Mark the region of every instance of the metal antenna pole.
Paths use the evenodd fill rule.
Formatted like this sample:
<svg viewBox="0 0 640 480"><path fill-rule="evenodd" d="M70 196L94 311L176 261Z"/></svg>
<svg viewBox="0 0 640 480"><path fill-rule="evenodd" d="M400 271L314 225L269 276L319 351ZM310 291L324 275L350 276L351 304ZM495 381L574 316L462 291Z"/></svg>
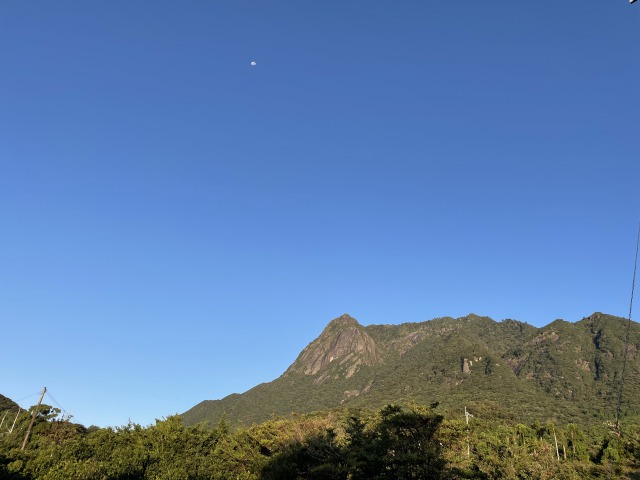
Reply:
<svg viewBox="0 0 640 480"><path fill-rule="evenodd" d="M627 327L623 356L623 363L617 409L616 416L615 428L618 435L621 436L622 434L620 426L620 420L622 404L623 393L627 363L628 349L631 325L631 321L633 301L638 259L638 252L640 245L640 223L638 229L634 267L631 294Z"/></svg>

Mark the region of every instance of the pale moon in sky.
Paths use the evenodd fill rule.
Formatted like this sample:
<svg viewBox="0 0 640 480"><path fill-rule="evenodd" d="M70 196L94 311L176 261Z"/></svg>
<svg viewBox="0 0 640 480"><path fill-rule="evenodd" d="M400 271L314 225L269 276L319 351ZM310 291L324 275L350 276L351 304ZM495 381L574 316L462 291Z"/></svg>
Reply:
<svg viewBox="0 0 640 480"><path fill-rule="evenodd" d="M257 65L255 61L251 61L250 64L251 66L255 66Z"/></svg>

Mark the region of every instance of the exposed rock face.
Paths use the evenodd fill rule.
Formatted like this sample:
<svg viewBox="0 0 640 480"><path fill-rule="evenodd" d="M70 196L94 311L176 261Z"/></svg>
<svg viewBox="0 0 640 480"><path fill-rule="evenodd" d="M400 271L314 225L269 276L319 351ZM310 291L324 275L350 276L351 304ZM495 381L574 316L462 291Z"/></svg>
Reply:
<svg viewBox="0 0 640 480"><path fill-rule="evenodd" d="M375 342L358 322L346 313L330 322L318 338L306 347L285 373L301 373L307 375L322 373L318 380L322 381L330 376L327 370L335 365L343 377L348 378L354 375L362 365L370 366L378 364L380 360Z"/></svg>
<svg viewBox="0 0 640 480"><path fill-rule="evenodd" d="M469 375L470 371L470 368L469 361L467 358L463 358L462 367L462 371L463 375Z"/></svg>
<svg viewBox="0 0 640 480"><path fill-rule="evenodd" d="M391 345L394 350L398 351L400 355L403 355L412 348L424 340L424 334L418 330L410 333L404 336L400 339L393 341Z"/></svg>

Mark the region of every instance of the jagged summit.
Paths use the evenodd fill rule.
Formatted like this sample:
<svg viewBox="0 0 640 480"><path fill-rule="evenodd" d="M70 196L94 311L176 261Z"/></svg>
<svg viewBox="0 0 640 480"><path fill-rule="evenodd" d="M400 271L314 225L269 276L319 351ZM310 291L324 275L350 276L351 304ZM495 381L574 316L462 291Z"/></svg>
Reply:
<svg viewBox="0 0 640 480"><path fill-rule="evenodd" d="M348 378L354 375L362 365L372 366L380 362L375 342L366 332L363 326L355 319L348 314L344 314L329 323L318 338L306 347L285 373L301 373L305 375L314 375L322 373L314 382L320 383L332 376Z"/></svg>
<svg viewBox="0 0 640 480"><path fill-rule="evenodd" d="M361 326L359 322L354 318L347 313L344 314L330 321L325 329L331 327L331 326L335 327L350 326L354 325L357 326Z"/></svg>

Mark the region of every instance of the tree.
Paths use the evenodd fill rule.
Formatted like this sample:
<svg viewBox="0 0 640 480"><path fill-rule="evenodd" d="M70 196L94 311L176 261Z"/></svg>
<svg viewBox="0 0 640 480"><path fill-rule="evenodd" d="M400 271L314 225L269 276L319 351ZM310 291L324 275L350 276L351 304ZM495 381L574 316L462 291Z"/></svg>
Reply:
<svg viewBox="0 0 640 480"><path fill-rule="evenodd" d="M441 416L425 411L412 410L404 411L398 406L389 405L380 412L381 420L373 432L374 437L369 444L372 451L368 457L379 458L378 462L369 463L378 471L370 471L366 478L397 480L422 479L436 479L441 477L445 466L445 462L441 455L440 446L435 437L442 420Z"/></svg>

